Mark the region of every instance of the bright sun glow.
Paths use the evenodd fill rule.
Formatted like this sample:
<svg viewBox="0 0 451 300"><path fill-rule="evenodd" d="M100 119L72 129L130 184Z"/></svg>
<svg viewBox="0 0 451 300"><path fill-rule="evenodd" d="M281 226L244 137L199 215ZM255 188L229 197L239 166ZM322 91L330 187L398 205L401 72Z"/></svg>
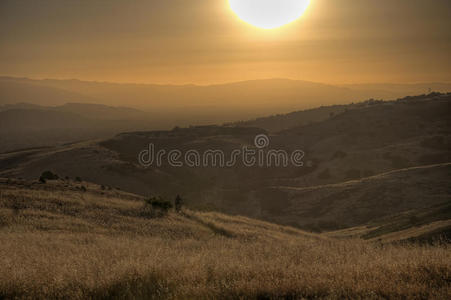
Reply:
<svg viewBox="0 0 451 300"><path fill-rule="evenodd" d="M271 29L279 27L292 22L301 17L304 12L308 7L310 0L229 0L230 6L231 8L239 18L248 23L257 27L265 29Z"/></svg>

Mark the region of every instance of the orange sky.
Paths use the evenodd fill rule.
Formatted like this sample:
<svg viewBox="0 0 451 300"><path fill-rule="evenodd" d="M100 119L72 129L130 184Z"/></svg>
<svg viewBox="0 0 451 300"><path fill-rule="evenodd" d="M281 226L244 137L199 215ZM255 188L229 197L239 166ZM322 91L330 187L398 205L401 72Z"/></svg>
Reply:
<svg viewBox="0 0 451 300"><path fill-rule="evenodd" d="M294 23L272 31L257 29L241 21L230 11L227 0L207 0L77 1L42 0L30 1L2 0L0 4L0 75L21 76L36 78L76 78L86 80L180 84L187 83L204 84L266 78L288 78L331 83L451 81L451 1L447 0L313 0L303 17Z"/></svg>

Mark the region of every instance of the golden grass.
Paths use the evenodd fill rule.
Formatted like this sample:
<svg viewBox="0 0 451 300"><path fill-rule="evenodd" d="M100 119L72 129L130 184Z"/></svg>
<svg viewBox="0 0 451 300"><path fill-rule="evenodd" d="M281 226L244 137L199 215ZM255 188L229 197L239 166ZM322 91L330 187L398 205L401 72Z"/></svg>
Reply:
<svg viewBox="0 0 451 300"><path fill-rule="evenodd" d="M156 298L180 299L203 298L332 298L451 298L451 253L449 246L381 245L354 239L338 240L264 222L214 213L202 213L187 211L185 215L171 214L165 218L149 219L140 216L141 202L114 197L105 197L89 190L85 193L63 190L45 191L0 184L0 298Z"/></svg>

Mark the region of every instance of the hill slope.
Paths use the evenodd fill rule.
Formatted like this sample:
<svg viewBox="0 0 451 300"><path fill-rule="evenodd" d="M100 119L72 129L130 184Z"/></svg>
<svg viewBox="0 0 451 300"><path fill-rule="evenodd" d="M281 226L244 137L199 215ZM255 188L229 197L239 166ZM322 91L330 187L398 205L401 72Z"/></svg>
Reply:
<svg viewBox="0 0 451 300"><path fill-rule="evenodd" d="M450 251L446 245L440 247L377 245L356 240L342 241L307 233L294 229L241 217L233 217L215 213L200 213L188 211L182 214L171 213L165 217L151 218L144 214L142 197L110 189L102 190L99 186L83 182L57 181L42 183L0 179L0 297L13 298L144 298L148 299L225 298L323 298L334 299L345 298L394 297L411 298L420 295L429 298L446 298L451 294L448 277L451 267Z"/></svg>
<svg viewBox="0 0 451 300"><path fill-rule="evenodd" d="M262 191L259 196L265 204L274 208L265 218L275 222L319 230L329 229L346 228L374 222L381 218L395 215L404 212L415 210L422 212L434 211L433 207L450 205L451 177L451 163L401 169L365 178L334 184L306 187L273 187L268 191ZM442 220L451 220L451 211L447 209L440 213L435 212L435 216L428 219L426 223ZM284 199L283 203L274 203L273 199ZM421 225L420 221L415 224L410 225Z"/></svg>
<svg viewBox="0 0 451 300"><path fill-rule="evenodd" d="M406 210L423 209L449 201L449 163L451 159L451 124L449 118L451 95L432 94L389 102L366 102L347 106L342 112L303 126L295 126L281 132L269 134L270 144L268 149L283 149L290 152L299 149L305 151L304 166L271 167L247 166L239 162L232 168L210 166L194 168L189 166L173 167L165 160L161 166L152 165L148 169L138 163L138 154L144 149L148 149L150 143L166 151L177 149L185 153L191 149L203 153L211 148L228 154L245 146L252 148L256 134L268 133L263 129L250 127L212 126L177 128L171 131L137 132L124 133L100 142L93 141L42 149L14 152L0 155L0 176L37 179L44 170L51 170L62 176L81 177L89 181L112 186L143 195L161 195L172 199L177 194L183 194L191 208L216 210L232 214L239 214L312 230L335 230L350 226L366 225L369 221L398 214ZM409 188L404 192L399 187L400 183ZM311 187L318 187L313 192Z"/></svg>

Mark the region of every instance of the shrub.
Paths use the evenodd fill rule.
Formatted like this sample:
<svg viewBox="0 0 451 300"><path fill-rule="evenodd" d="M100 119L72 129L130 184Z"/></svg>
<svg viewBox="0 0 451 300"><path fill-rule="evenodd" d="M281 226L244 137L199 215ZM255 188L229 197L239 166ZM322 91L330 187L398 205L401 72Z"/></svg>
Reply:
<svg viewBox="0 0 451 300"><path fill-rule="evenodd" d="M142 215L148 217L155 217L162 216L166 215L173 206L172 203L166 200L161 197L152 197L145 200L145 204L143 208L142 209Z"/></svg>
<svg viewBox="0 0 451 300"><path fill-rule="evenodd" d="M48 180L57 180L59 178L58 175L55 174L50 171L44 171L41 175L39 179L40 182L44 183Z"/></svg>
<svg viewBox="0 0 451 300"><path fill-rule="evenodd" d="M161 199L163 198L160 198L153 200L151 204L153 209L156 210L160 210L164 212L167 212L173 207L171 202Z"/></svg>
<svg viewBox="0 0 451 300"><path fill-rule="evenodd" d="M78 176L75 178L75 181L80 182L82 181L82 178Z"/></svg>

